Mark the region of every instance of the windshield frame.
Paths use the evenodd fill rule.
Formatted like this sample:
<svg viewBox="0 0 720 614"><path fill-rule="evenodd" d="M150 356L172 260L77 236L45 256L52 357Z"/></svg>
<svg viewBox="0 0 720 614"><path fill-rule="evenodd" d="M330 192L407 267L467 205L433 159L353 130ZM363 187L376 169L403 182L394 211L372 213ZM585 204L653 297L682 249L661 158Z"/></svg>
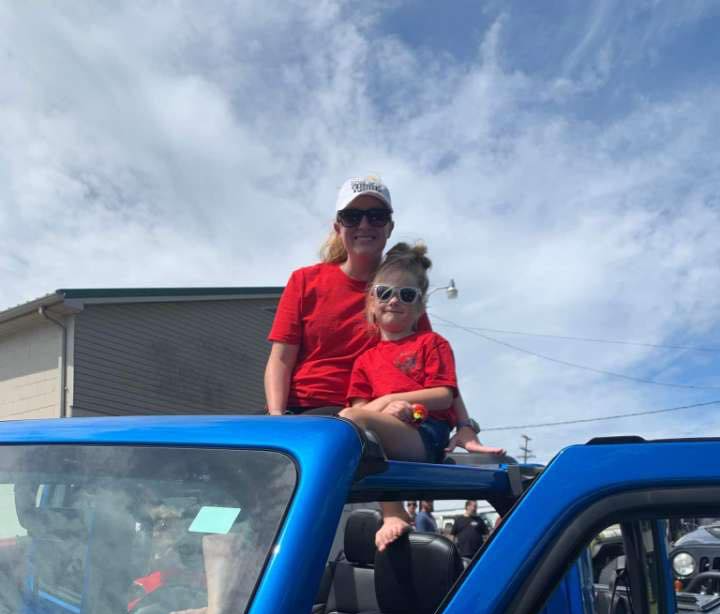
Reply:
<svg viewBox="0 0 720 614"><path fill-rule="evenodd" d="M305 606L310 610L314 596L313 588L318 585L340 516L364 449L364 442L356 428L346 420L323 417L173 416L143 417L92 418L13 422L0 423L0 445L65 443L99 445L135 445L243 449L285 452L297 465L297 480L294 494L288 506L249 605L248 612L288 611Z"/></svg>
<svg viewBox="0 0 720 614"><path fill-rule="evenodd" d="M144 606L147 600L178 604L170 609L200 607L209 600L205 579L210 555L215 565L230 558L252 565L223 565L240 571L212 584L216 595L232 586L233 609L247 611L298 486L299 475L297 461L284 451L240 448L66 444L35 444L0 446L0 481L12 487L7 511L14 507L22 532L15 542L18 554L26 561L21 572L23 591L16 596L26 607L43 609L50 603L69 611L104 611L126 605L128 609ZM163 579L149 591L140 589L152 576Z"/></svg>

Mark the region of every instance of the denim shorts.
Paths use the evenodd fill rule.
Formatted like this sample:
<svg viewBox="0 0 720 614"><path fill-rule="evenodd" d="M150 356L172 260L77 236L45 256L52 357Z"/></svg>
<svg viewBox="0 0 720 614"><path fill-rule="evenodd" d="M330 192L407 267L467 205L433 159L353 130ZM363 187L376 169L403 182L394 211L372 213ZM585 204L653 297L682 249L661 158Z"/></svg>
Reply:
<svg viewBox="0 0 720 614"><path fill-rule="evenodd" d="M448 445L451 428L448 422L429 417L419 426L418 431L422 439L426 452L426 462L435 463L441 463L445 455L445 449Z"/></svg>

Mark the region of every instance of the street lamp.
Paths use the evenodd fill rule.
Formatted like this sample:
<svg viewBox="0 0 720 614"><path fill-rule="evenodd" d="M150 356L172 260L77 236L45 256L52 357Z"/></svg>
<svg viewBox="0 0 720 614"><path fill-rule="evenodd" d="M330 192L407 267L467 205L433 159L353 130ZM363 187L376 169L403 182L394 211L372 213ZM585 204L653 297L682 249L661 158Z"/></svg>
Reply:
<svg viewBox="0 0 720 614"><path fill-rule="evenodd" d="M437 291L442 290L446 290L446 295L448 299L456 299L458 296L458 290L453 279L450 279L450 283L446 286L433 288L427 295L427 299L428 298Z"/></svg>

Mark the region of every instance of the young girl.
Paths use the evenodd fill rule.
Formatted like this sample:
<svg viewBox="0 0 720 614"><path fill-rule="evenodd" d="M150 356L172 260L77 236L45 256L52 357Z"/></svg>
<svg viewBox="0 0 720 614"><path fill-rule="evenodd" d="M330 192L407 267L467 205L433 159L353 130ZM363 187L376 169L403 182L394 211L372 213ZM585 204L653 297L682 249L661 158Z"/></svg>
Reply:
<svg viewBox="0 0 720 614"><path fill-rule="evenodd" d="M418 332L416 324L425 311L424 302L429 284L427 273L431 263L422 244L412 247L400 242L389 251L372 280L367 301L367 316L371 326L379 330L380 342L357 358L354 364L347 396L350 406L339 413L362 427L373 430L380 438L388 457L399 460L427 462L441 462L452 429L456 422L453 406L457 385L453 353L448 342L438 334L430 331ZM410 520L401 503L382 503L384 523L376 535L376 545L380 551L410 528ZM422 403L429 412L429 417L418 427L412 423L412 403Z"/></svg>

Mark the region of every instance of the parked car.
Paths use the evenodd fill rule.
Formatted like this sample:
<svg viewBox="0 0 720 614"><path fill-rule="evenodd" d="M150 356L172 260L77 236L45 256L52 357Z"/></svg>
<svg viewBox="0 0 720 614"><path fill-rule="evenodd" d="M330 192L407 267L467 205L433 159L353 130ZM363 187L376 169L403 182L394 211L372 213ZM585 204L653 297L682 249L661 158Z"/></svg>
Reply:
<svg viewBox="0 0 720 614"><path fill-rule="evenodd" d="M643 442L637 439L609 439L566 448L539 474L537 468L518 465L439 465L388 461L374 438L344 420L326 417L202 417L77 419L0 423L0 539L4 545L0 562L0 611L4 614L162 614L207 606L208 614L346 613L551 614L674 614L677 609L716 612L718 597L675 593L666 546L666 516L716 514L720 504L720 441ZM379 521L376 510L357 509L346 515L343 553L328 557L345 505L404 499L485 500L504 518L475 557L467 564L443 535L412 533L378 554L372 540ZM593 579L591 544L599 532L613 525L619 525L624 554L611 558Z"/></svg>
<svg viewBox="0 0 720 614"><path fill-rule="evenodd" d="M720 593L720 522L707 519L709 524L701 526L687 533L675 541L669 554L674 575L684 590L690 592Z"/></svg>

